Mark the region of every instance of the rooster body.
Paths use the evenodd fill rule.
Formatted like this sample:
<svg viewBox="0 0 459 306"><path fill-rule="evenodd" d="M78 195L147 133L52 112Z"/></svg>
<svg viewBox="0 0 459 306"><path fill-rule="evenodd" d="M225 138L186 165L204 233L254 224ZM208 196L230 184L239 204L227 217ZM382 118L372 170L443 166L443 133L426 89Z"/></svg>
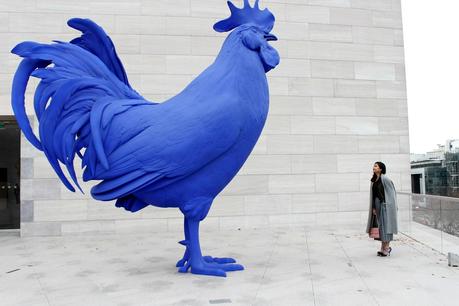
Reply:
<svg viewBox="0 0 459 306"><path fill-rule="evenodd" d="M266 15L255 24L244 22L234 23L235 18L244 21L246 17L234 16L241 13L251 13L266 12L258 10L258 0L253 10L246 0L244 9L238 10L229 2L232 17L215 24L216 30L226 31L234 29L228 37L215 61L179 94L162 103L149 102L132 89L111 41L102 29L90 20L76 18L69 20L69 25L81 31L83 35L68 43L43 44L28 42L19 43L12 52L24 58L15 74L12 93L12 105L19 125L30 142L43 151L63 183L71 190L75 190L61 169L61 164L65 165L74 184L80 189L73 166L75 155L82 157L83 181L102 180L90 191L94 198L101 201L116 200L116 206L135 212L149 205L180 208L185 217L185 255L177 264L181 273L191 268L191 273L225 276L225 272L244 269L231 258L202 257L199 244L199 222L205 218L214 199L234 177L247 159L261 133L268 113L269 93L265 73L279 63L277 52L266 43L274 37L265 29L260 28L260 20L271 21L271 16ZM24 107L24 93L30 75L42 79L35 92L34 105L39 125L40 141L32 132Z"/></svg>

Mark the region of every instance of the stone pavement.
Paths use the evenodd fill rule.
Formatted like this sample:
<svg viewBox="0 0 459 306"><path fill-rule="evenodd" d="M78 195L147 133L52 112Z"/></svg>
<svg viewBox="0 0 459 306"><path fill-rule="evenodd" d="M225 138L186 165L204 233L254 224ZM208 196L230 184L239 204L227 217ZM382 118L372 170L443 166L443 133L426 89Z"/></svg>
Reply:
<svg viewBox="0 0 459 306"><path fill-rule="evenodd" d="M176 242L182 238L181 234L172 232L131 235L107 235L21 238L14 236L0 236L0 305L54 306L93 305L276 305L457 305L457 291L459 287L459 268L448 267L445 256L403 235L398 235L394 242L392 256L386 258L376 257L378 243L367 238L366 234L350 229L342 229L337 232L327 229L310 230L303 227L202 232L201 239L204 254L235 257L247 270L229 273L227 278L220 278L177 273L175 263L184 249Z"/></svg>

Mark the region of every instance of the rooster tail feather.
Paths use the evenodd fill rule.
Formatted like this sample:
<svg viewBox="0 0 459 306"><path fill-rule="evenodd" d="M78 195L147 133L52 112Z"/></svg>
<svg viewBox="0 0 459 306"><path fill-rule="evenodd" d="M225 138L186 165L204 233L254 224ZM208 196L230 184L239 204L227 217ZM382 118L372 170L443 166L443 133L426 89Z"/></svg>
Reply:
<svg viewBox="0 0 459 306"><path fill-rule="evenodd" d="M114 74L125 84L130 87L126 73L122 64L116 52L113 42L101 27L89 19L75 18L71 18L67 23L69 26L82 32L81 36L72 40L71 43L80 46L98 57L110 70Z"/></svg>
<svg viewBox="0 0 459 306"><path fill-rule="evenodd" d="M19 125L27 139L36 147L44 152L54 170L67 188L72 191L76 191L61 169L61 164L65 165L69 175L75 185L81 190L78 183L74 167L74 158L76 154L82 158L82 167L86 167L84 175L85 180L95 178L99 164L105 169L109 169L109 161L105 153L103 139L108 128L108 124L117 113L124 111L134 105L147 102L114 74L96 55L74 44L68 43L42 44L31 42L24 42L17 45L12 52L24 58L18 68L13 81L12 96L12 106ZM34 108L39 124L39 138L34 134L25 110L25 92L30 75L41 79L34 96ZM133 100L131 104L123 103L123 100ZM117 110L111 110L110 105Z"/></svg>
<svg viewBox="0 0 459 306"><path fill-rule="evenodd" d="M29 120L26 113L25 106L25 93L28 81L32 72L36 69L40 67L45 67L50 63L47 61L35 60L29 59L25 59L21 61L21 62L14 76L12 88L12 108L17 120L19 126L23 132L25 136L37 149L42 150L42 146L40 141L34 133Z"/></svg>

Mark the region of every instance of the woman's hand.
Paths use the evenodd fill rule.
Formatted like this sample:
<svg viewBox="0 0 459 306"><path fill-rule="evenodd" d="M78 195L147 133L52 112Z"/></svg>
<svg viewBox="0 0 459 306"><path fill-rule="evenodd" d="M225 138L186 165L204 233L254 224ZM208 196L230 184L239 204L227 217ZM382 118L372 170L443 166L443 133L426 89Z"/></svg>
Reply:
<svg viewBox="0 0 459 306"><path fill-rule="evenodd" d="M373 213L373 215L376 215L376 209L372 209Z"/></svg>

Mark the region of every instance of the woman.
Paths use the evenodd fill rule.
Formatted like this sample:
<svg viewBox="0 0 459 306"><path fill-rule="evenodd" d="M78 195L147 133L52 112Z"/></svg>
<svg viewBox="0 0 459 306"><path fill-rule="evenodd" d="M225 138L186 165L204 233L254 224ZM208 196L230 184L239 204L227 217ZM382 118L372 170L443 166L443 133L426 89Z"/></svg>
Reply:
<svg viewBox="0 0 459 306"><path fill-rule="evenodd" d="M397 205L396 192L394 184L386 175L386 166L381 162L375 162L373 169L373 176L371 179L369 215L367 226L367 233L369 233L372 225L372 218L375 214L379 229L379 238L374 238L377 240L381 240L381 250L377 252L378 256L389 256L392 250L390 243L393 239L393 235L398 233L397 222Z"/></svg>

